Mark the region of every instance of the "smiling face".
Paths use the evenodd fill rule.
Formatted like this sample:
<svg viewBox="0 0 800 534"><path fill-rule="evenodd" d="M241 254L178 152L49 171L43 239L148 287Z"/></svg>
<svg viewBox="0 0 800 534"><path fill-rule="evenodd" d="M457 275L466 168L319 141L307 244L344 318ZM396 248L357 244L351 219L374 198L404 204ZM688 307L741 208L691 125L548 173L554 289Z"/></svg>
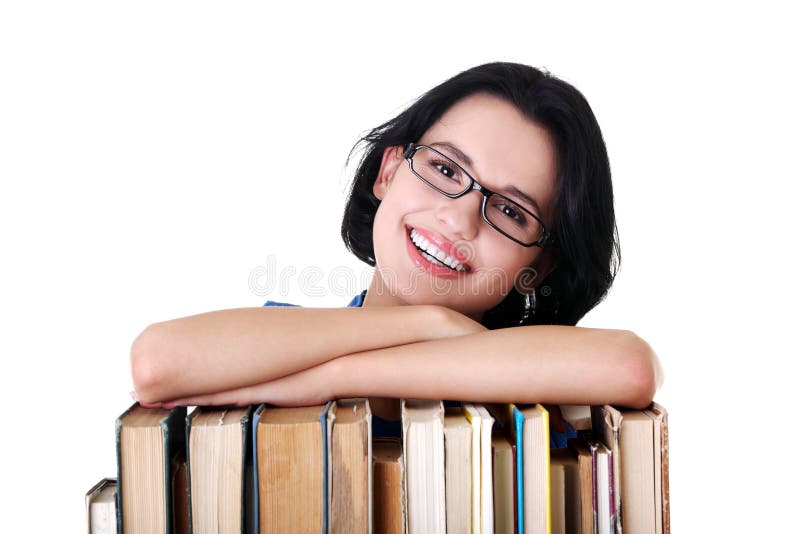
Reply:
<svg viewBox="0 0 800 534"><path fill-rule="evenodd" d="M512 289L517 275L527 267L538 273L534 286L552 269L551 253L538 247L523 247L498 232L481 217L482 194L474 190L457 199L448 198L426 184L411 171L400 147L392 147L385 150L373 192L381 201L374 220L373 235L376 270L364 305L437 304L449 307L479 320L483 313L500 303ZM482 186L505 195L538 215L548 228L552 229L557 170L555 149L548 132L503 99L485 93L477 93L459 100L418 140L418 144L431 145L461 166ZM443 259L452 265L451 259L468 260L454 270L420 252L418 245L434 253L438 250L452 257ZM539 209L532 207L519 192L534 200Z"/></svg>

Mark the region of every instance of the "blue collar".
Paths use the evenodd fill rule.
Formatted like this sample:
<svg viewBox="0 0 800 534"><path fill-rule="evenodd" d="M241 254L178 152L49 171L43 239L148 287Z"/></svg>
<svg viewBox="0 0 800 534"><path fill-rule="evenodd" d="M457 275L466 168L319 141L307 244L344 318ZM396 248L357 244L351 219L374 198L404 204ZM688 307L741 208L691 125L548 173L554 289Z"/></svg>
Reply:
<svg viewBox="0 0 800 534"><path fill-rule="evenodd" d="M353 298L347 306L348 307L362 307L363 303L367 290L364 290Z"/></svg>

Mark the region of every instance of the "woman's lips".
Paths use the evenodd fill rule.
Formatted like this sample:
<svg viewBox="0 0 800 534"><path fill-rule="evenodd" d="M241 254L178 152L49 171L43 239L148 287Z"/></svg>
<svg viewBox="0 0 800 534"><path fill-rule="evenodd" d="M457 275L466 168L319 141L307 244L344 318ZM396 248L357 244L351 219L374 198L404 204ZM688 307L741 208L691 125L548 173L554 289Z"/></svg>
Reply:
<svg viewBox="0 0 800 534"><path fill-rule="evenodd" d="M414 227L413 229L423 237L429 241L441 251L455 259L465 267L468 271L472 269L471 265L469 263L469 258L459 249L441 236L426 229L418 227ZM406 231L410 232L412 228L410 227L406 226Z"/></svg>
<svg viewBox="0 0 800 534"><path fill-rule="evenodd" d="M422 256L421 252L411 240L410 235L410 228L406 228L406 243L409 256L414 264L430 274L442 278L455 278L461 275L466 274L472 269L465 264L466 271L458 271L442 265L434 263Z"/></svg>

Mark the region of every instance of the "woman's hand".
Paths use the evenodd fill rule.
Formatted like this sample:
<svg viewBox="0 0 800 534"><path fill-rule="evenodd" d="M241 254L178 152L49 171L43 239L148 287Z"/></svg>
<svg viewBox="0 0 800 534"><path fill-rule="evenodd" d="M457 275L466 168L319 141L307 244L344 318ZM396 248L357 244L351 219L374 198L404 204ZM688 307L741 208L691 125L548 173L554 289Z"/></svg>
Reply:
<svg viewBox="0 0 800 534"><path fill-rule="evenodd" d="M309 406L322 404L336 397L337 374L335 360L268 382L221 392L186 397L161 403L161 407L169 409L178 406L213 406L226 405L247 406L253 404L267 403L279 406Z"/></svg>
<svg viewBox="0 0 800 534"><path fill-rule="evenodd" d="M487 331L487 328L473 319L459 312L443 306L435 306L438 310L440 314L440 319L435 325L436 335L430 337L430 340L434 339L454 337L472 334Z"/></svg>

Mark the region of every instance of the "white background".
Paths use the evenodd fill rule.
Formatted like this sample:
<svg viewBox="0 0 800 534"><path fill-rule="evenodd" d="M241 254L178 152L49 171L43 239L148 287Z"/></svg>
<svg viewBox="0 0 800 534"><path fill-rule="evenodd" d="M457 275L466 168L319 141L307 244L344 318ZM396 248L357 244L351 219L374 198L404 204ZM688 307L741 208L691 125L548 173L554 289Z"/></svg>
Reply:
<svg viewBox="0 0 800 534"><path fill-rule="evenodd" d="M344 160L360 134L393 116L421 93L462 70L487 61L511 60L543 67L577 86L587 96L603 129L612 163L623 258L620 274L607 300L587 316L581 325L632 329L651 343L662 359L667 381L656 397L670 412L672 514L674 532L773 531L795 519L797 467L792 451L798 442L791 392L794 385L797 222L789 214L797 204L798 97L796 17L779 7L753 3L710 7L670 3L661 9L623 2L612 9L585 4L553 8L553 2L423 4L418 2L297 4L177 2L6 2L0 8L0 222L2 461L0 490L4 532L80 532L84 527L84 492L101 477L114 475L114 418L130 404L129 347L136 334L150 322L226 307L258 306L266 299L248 284L251 273L272 261L276 270L319 268L327 276L339 265L363 274L366 268L346 252L338 233L349 175ZM365 284L336 295L325 278L317 285L320 297L300 289L297 273L268 297L310 306L342 306Z"/></svg>

